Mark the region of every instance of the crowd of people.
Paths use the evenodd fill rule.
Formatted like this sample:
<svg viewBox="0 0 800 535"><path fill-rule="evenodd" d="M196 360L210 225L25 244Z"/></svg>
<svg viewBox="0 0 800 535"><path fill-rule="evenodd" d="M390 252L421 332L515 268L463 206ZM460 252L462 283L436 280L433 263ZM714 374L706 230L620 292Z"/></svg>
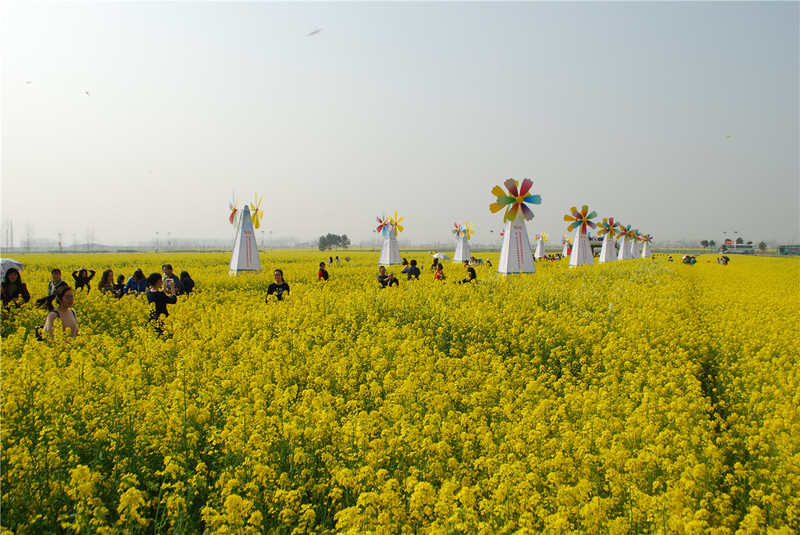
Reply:
<svg viewBox="0 0 800 535"><path fill-rule="evenodd" d="M115 278L113 269L106 269L100 277L97 286L99 292L120 299L127 295L136 296L144 293L149 303L154 304L149 319L154 322L156 331L161 333L161 319L169 315L166 305L176 303L178 295L189 295L195 290L195 282L187 271L182 271L179 278L174 272L171 264L163 264L161 273L152 273L146 279L141 269L137 269L127 281L122 273ZM72 276L75 282L75 289L62 279L62 271L58 268L51 269L51 280L48 284L46 296L35 301L35 306L48 310L44 324L36 327L36 335L38 339L43 340L43 333L53 337L56 320L60 320L63 331L74 337L78 337L79 329L77 315L72 307L76 291L84 289L88 294L91 290L91 282L95 275L95 271L84 267L72 272ZM19 307L31 301L31 295L18 270L12 267L6 270L0 289L3 309Z"/></svg>

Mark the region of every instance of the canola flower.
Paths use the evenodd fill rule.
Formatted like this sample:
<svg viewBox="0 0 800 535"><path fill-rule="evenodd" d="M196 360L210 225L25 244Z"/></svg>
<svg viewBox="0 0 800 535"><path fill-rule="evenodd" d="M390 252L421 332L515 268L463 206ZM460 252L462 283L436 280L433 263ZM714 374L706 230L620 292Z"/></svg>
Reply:
<svg viewBox="0 0 800 535"><path fill-rule="evenodd" d="M733 533L794 532L800 530L800 331L791 312L800 308L798 259L737 257L727 266L704 262L713 256L700 256L696 266L645 259L568 269L565 263L539 263L536 275L504 277L479 266L475 285L435 284L425 268L421 280L381 290L375 280L377 253L350 252L353 262L330 266L331 280L320 285L315 276L320 253L262 252L263 273L228 277L225 254L25 256L25 279L34 296L45 288L54 261L66 272L83 265L107 265L127 275L139 266L149 273L166 261L193 274L198 292L172 306L161 338L147 324L148 305L142 296L114 300L95 291L75 295L82 335L74 342L58 332L53 343L36 342L32 331L45 313L25 306L4 317L2 345L2 529L16 533L445 533L587 533L674 532ZM275 267L283 268L293 292L285 302L263 302ZM461 278L455 264L449 280Z"/></svg>

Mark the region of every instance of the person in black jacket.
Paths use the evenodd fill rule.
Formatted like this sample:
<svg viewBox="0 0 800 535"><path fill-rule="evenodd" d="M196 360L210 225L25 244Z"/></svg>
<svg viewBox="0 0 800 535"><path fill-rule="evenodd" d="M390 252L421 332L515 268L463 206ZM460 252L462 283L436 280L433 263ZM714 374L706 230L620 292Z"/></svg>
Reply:
<svg viewBox="0 0 800 535"><path fill-rule="evenodd" d="M79 270L75 270L72 274L75 281L75 292L85 287L88 294L91 288L89 283L95 275L95 270L90 270L84 267Z"/></svg>
<svg viewBox="0 0 800 535"><path fill-rule="evenodd" d="M162 334L163 330L162 316L168 317L169 313L167 309L167 304L175 304L177 301L177 290L171 280L168 280L165 287L160 273L152 273L147 279L148 288L146 293L148 302L154 305L151 310L149 318L154 324L155 329L158 334ZM170 295L161 290L162 286Z"/></svg>
<svg viewBox="0 0 800 535"><path fill-rule="evenodd" d="M273 274L274 278L274 282L269 285L266 298L266 302L269 302L270 295L274 295L278 301L283 301L284 295L288 296L290 289L283 277L283 273L281 269L276 269Z"/></svg>
<svg viewBox="0 0 800 535"><path fill-rule="evenodd" d="M192 293L195 286L195 283L187 271L182 271L180 275L180 282L183 287L184 293L188 294Z"/></svg>
<svg viewBox="0 0 800 535"><path fill-rule="evenodd" d="M19 272L16 268L9 268L6 272L1 287L2 303L3 307L7 307L12 303L18 308L23 302L26 303L30 301L30 295L28 290L26 284L22 282Z"/></svg>

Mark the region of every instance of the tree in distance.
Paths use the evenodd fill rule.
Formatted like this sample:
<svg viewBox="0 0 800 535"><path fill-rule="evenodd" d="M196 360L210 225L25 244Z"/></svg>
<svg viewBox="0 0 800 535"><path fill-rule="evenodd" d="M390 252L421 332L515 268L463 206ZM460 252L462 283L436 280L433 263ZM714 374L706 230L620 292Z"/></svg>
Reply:
<svg viewBox="0 0 800 535"><path fill-rule="evenodd" d="M329 233L327 235L318 237L318 247L321 252L327 249L337 248L342 248L347 249L351 243L346 234L340 236Z"/></svg>

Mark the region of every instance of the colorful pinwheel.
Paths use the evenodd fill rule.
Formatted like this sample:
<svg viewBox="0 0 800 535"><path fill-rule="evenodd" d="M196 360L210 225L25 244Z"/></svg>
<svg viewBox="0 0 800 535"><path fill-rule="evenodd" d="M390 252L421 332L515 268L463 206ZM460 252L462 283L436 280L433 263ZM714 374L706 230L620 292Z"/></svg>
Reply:
<svg viewBox="0 0 800 535"><path fill-rule="evenodd" d="M613 217L608 218L603 218L603 221L597 225L598 236L603 236L608 235L611 240L615 237L619 230L620 223L617 221L615 221Z"/></svg>
<svg viewBox="0 0 800 535"><path fill-rule="evenodd" d="M653 238L650 234L646 234L641 236L641 241L644 243L651 243L653 239Z"/></svg>
<svg viewBox="0 0 800 535"><path fill-rule="evenodd" d="M466 221L463 223L454 223L455 229L451 232L459 238L465 238L470 241L471 235L474 234L474 230L472 230L472 224Z"/></svg>
<svg viewBox="0 0 800 535"><path fill-rule="evenodd" d="M535 238L536 240L543 239L544 242L547 242L549 238L549 237L548 233L544 232L542 232L537 234L536 234Z"/></svg>
<svg viewBox="0 0 800 535"><path fill-rule="evenodd" d="M567 229L569 232L580 228L580 233L584 235L587 231L587 227L592 229L596 228L596 224L590 220L597 217L597 213L594 211L589 214L587 205L583 205L581 210L579 213L576 207L571 207L571 214L564 215L564 221L571 222Z"/></svg>
<svg viewBox="0 0 800 535"><path fill-rule="evenodd" d="M401 216L398 217L398 212L395 210L394 217L389 220L391 227L389 230L394 232L395 237L396 236L405 229L400 223L405 219Z"/></svg>
<svg viewBox="0 0 800 535"><path fill-rule="evenodd" d="M630 237L636 241L638 242L642 240L643 236L643 235L639 233L638 229L636 229L631 233Z"/></svg>
<svg viewBox="0 0 800 535"><path fill-rule="evenodd" d="M380 233L385 236L392 231L392 223L390 219L386 219L384 214L382 217L378 217L376 218L379 224L376 230Z"/></svg>
<svg viewBox="0 0 800 535"><path fill-rule="evenodd" d="M500 186L496 185L492 190L492 194L496 196L497 198L495 203L490 204L490 209L493 214L505 207L504 222L514 221L520 208L525 220L531 220L534 216L533 211L524 203L537 204L541 204L541 195L529 195L532 184L532 180L525 178L519 190L517 181L513 179L508 179L503 183L508 191L508 196Z"/></svg>
<svg viewBox="0 0 800 535"><path fill-rule="evenodd" d="M260 220L263 216L263 210L260 209L260 205L263 198L262 196L259 200L259 197L257 193L255 196L255 203L251 203L251 218L253 225L255 229L260 229Z"/></svg>
<svg viewBox="0 0 800 535"><path fill-rule="evenodd" d="M624 226L620 223L618 234L620 238L622 238L631 239L635 231L633 230L631 225Z"/></svg>
<svg viewBox="0 0 800 535"><path fill-rule="evenodd" d="M229 208L231 212L229 216L229 221L232 225L236 226L237 222L238 212L239 212L238 208L238 204L239 200L234 193L231 203L229 203Z"/></svg>
<svg viewBox="0 0 800 535"><path fill-rule="evenodd" d="M572 240L571 236L567 235L564 235L562 239L562 245L565 245L570 244L571 246Z"/></svg>

